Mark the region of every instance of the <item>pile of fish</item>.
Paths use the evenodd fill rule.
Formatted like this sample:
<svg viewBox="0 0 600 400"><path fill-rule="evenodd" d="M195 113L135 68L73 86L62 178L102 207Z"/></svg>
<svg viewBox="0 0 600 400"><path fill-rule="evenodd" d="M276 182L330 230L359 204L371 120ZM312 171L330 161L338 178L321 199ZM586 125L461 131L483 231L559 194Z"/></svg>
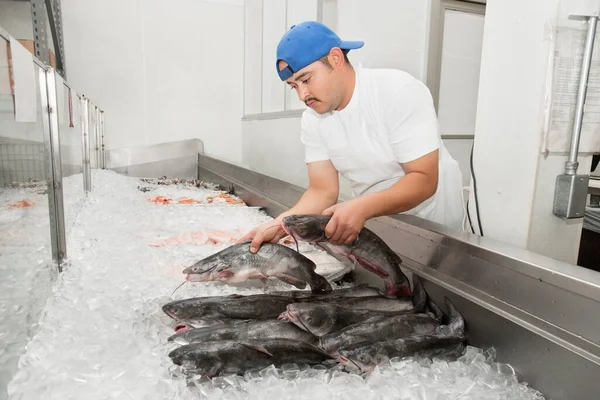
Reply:
<svg viewBox="0 0 600 400"><path fill-rule="evenodd" d="M412 290L408 279L399 268L400 258L374 233L364 229L352 245L338 246L328 242L323 231L329 217L306 215L284 218L284 229L295 239L317 244L329 251L347 256L385 280L385 292L365 284L334 290L326 279L315 272L315 264L296 250L280 244L264 243L256 254L249 253L249 242L233 245L204 259L185 269L189 281L216 281L231 283L258 280L278 279L295 286L297 290L273 291L264 294L199 297L173 301L163 306L163 311L175 321L175 333L168 340L180 346L169 352L169 357L186 372L211 378L219 375L242 374L272 366L279 367L288 364L341 368L365 374L395 357L419 356L430 357L457 357L463 352L465 339L463 317L449 300L445 299L446 314L427 296L418 276L413 274Z"/></svg>

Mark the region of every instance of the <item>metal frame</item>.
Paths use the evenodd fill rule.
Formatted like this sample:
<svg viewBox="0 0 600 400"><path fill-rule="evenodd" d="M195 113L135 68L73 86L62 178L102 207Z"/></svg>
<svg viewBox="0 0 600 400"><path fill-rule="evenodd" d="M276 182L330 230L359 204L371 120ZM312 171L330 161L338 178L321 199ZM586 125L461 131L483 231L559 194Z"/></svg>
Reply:
<svg viewBox="0 0 600 400"><path fill-rule="evenodd" d="M465 12L476 13L485 15L486 0L476 1L442 0L432 0L431 7L429 35L429 43L427 67L427 85L431 93L436 111L438 111L439 101L439 94L441 74L441 66L443 43L443 37L445 14L445 10L453 10Z"/></svg>
<svg viewBox="0 0 600 400"><path fill-rule="evenodd" d="M55 48L54 51L56 59L56 71L64 78L66 78L66 72L62 26L62 16L60 0L29 0L31 5L31 16L33 29L35 56L50 67L48 49L48 34L46 26L46 18L49 20L50 30Z"/></svg>
<svg viewBox="0 0 600 400"><path fill-rule="evenodd" d="M82 156L83 170L84 190L87 195L91 190L91 165L90 158L89 135L89 124L88 107L89 101L85 96L81 96L80 101L80 120L82 135Z"/></svg>
<svg viewBox="0 0 600 400"><path fill-rule="evenodd" d="M62 14L60 0L45 0L46 9L48 14L50 27L55 47L56 65L56 69L63 78L66 78L66 70L64 52L64 48L62 26Z"/></svg>
<svg viewBox="0 0 600 400"><path fill-rule="evenodd" d="M436 302L441 302L444 296L449 297L465 317L469 344L480 347L495 346L499 361L511 364L522 378L552 399L596 399L600 388L600 313L600 273L563 262L487 238L460 231L450 230L441 225L408 215L376 218L367 222L366 226L380 236L403 260L403 264L408 273L416 273L424 279L427 292ZM306 189L206 155L201 154L199 158L198 179L215 182L233 191L249 205L261 207L273 217L293 206ZM356 269L357 276L363 269ZM556 365L569 366L560 369Z"/></svg>
<svg viewBox="0 0 600 400"><path fill-rule="evenodd" d="M59 272L62 272L62 264L67 256L63 195L62 186L62 172L60 150L59 125L57 111L57 99L55 74L55 70L49 67L46 68L40 67L39 77L41 101L43 113L43 124L45 151L47 166L47 180L49 207L50 228L53 260L57 261Z"/></svg>
<svg viewBox="0 0 600 400"><path fill-rule="evenodd" d="M104 111L99 111L100 128L101 140L101 167L102 169L106 169L106 153L104 137L105 137L104 132L105 134L105 128Z"/></svg>

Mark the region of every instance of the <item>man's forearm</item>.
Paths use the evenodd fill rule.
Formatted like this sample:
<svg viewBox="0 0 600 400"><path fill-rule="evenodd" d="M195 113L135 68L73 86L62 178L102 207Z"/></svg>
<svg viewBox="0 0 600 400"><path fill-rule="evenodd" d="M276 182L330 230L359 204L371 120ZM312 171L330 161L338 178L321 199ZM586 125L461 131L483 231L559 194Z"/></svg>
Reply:
<svg viewBox="0 0 600 400"><path fill-rule="evenodd" d="M364 207L364 211L368 219L386 215L396 214L407 211L415 207L434 195L437 188L437 180L433 180L430 176L417 172L407 174L391 187L385 190L379 192L366 195L358 199Z"/></svg>
<svg viewBox="0 0 600 400"><path fill-rule="evenodd" d="M336 193L309 188L292 208L280 214L276 219L281 221L285 216L295 214L319 214L329 207L333 205L337 202L337 197Z"/></svg>

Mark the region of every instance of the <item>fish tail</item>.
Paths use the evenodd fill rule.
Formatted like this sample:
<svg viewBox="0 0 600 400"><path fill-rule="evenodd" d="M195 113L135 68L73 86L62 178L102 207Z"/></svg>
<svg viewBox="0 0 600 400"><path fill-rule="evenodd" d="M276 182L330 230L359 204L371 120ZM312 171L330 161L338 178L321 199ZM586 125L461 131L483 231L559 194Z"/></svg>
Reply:
<svg viewBox="0 0 600 400"><path fill-rule="evenodd" d="M443 299L448 310L449 315L449 319L448 326L452 334L459 335L464 335L465 324L463 316L461 314L451 301L446 297Z"/></svg>

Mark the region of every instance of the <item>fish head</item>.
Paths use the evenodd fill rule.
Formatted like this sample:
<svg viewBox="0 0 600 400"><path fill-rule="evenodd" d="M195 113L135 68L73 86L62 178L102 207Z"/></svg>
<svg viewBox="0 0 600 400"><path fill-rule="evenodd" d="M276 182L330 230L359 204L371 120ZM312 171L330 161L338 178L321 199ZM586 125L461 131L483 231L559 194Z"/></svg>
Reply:
<svg viewBox="0 0 600 400"><path fill-rule="evenodd" d="M184 300L182 301L174 301L163 305L162 308L163 312L172 318L177 321L190 320L195 316L198 309L204 306L201 304L192 304Z"/></svg>
<svg viewBox="0 0 600 400"><path fill-rule="evenodd" d="M313 243L327 241L325 230L325 228L331 217L323 215L302 214L298 215L288 215L282 219L282 227L287 233L298 240Z"/></svg>
<svg viewBox="0 0 600 400"><path fill-rule="evenodd" d="M372 356L365 352L340 350L337 356L337 359L339 363L350 370L369 374L374 370L377 363L375 359Z"/></svg>
<svg viewBox="0 0 600 400"><path fill-rule="evenodd" d="M199 261L189 267L185 268L182 272L188 276L185 278L189 281L194 281L198 282L212 280L216 280L230 277L231 273L231 266L232 262L230 259L223 257L211 257Z"/></svg>
<svg viewBox="0 0 600 400"><path fill-rule="evenodd" d="M336 321L335 314L330 307L300 303L292 303L287 306L287 318L297 326L311 333L316 336L322 336L335 330L335 323Z"/></svg>

